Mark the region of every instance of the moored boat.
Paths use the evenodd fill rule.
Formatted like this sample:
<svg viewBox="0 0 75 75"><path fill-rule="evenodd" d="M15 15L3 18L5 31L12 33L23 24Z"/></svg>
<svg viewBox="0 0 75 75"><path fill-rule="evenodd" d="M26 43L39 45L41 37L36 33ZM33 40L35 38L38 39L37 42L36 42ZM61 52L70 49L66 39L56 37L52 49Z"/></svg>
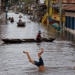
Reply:
<svg viewBox="0 0 75 75"><path fill-rule="evenodd" d="M14 22L14 20L9 21L12 22Z"/></svg>
<svg viewBox="0 0 75 75"><path fill-rule="evenodd" d="M16 10L15 14L19 14L18 10L17 12Z"/></svg>
<svg viewBox="0 0 75 75"><path fill-rule="evenodd" d="M12 17L10 20L10 22L14 22L14 18Z"/></svg>
<svg viewBox="0 0 75 75"><path fill-rule="evenodd" d="M24 27L25 26L25 22L17 22L17 26L20 27Z"/></svg>

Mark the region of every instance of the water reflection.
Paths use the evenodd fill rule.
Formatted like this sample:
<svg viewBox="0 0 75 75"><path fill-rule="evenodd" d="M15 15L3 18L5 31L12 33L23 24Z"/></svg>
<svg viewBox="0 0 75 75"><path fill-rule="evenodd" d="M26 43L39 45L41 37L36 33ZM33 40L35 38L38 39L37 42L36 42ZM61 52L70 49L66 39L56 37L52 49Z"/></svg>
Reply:
<svg viewBox="0 0 75 75"><path fill-rule="evenodd" d="M61 40L57 39L56 40L52 42L48 42L34 43L29 43L13 44L4 44L0 45L0 75L74 75L75 73L74 67L75 65L75 43L74 43L71 41L64 40L60 39ZM13 15L14 19L15 17L15 21L14 23L10 23L10 21L8 21L7 25L1 25L1 37L4 38L22 38L20 39L25 38L35 38L38 31L40 29L43 31L47 32L46 28L45 27L41 25L41 22L39 25L37 22L33 22L28 19L26 14L24 17L25 17L26 27L22 28L18 28L16 22L17 24L18 19L18 15L14 16L16 15L14 13L10 14L9 12L9 16L11 16ZM38 72L38 67L30 63L28 59L26 54L23 53L23 51L28 51L30 56L31 56L32 59L37 61L38 59L37 53L41 51L39 50L43 47L44 49L44 53L42 54L42 58L43 58L46 70L46 71L43 72L39 71ZM56 37L60 36L60 35L61 34L57 33ZM45 37L47 35L46 33ZM62 37L58 37L60 38ZM39 26L40 24L40 27Z"/></svg>

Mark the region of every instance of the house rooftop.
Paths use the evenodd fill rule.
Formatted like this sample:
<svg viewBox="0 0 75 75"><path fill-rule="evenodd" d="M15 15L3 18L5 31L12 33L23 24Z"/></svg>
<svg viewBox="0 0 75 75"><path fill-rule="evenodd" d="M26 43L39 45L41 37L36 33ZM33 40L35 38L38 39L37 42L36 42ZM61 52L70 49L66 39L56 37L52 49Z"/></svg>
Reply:
<svg viewBox="0 0 75 75"><path fill-rule="evenodd" d="M75 11L75 4L67 6L66 6L61 9L66 10Z"/></svg>
<svg viewBox="0 0 75 75"><path fill-rule="evenodd" d="M67 4L73 3L71 4L75 3L75 0L62 0L62 3L67 3L65 4L69 3ZM59 0L56 1L59 2Z"/></svg>

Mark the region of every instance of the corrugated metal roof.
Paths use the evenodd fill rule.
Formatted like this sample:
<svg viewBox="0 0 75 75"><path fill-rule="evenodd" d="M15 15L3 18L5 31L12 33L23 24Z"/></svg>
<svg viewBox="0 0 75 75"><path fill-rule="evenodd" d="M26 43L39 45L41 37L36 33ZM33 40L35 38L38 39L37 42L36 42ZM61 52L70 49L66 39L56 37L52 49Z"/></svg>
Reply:
<svg viewBox="0 0 75 75"><path fill-rule="evenodd" d="M75 0L62 0L62 3L75 3ZM56 1L59 2L59 0Z"/></svg>
<svg viewBox="0 0 75 75"><path fill-rule="evenodd" d="M71 10L75 11L75 4L67 6L66 6L61 9L65 10Z"/></svg>

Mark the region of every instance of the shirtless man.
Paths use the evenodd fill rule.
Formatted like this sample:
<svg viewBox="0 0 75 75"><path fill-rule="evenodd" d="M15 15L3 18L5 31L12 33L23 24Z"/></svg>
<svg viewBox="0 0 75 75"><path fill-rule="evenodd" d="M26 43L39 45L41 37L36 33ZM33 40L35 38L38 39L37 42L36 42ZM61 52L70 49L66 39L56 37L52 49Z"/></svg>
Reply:
<svg viewBox="0 0 75 75"><path fill-rule="evenodd" d="M38 53L39 61L40 62L36 61L33 61L29 55L28 52L23 51L23 53L26 53L28 57L29 61L30 62L35 65L38 66L40 71L45 71L46 70L44 66L43 59L42 60L41 55L43 52L43 48L41 48L41 52Z"/></svg>

